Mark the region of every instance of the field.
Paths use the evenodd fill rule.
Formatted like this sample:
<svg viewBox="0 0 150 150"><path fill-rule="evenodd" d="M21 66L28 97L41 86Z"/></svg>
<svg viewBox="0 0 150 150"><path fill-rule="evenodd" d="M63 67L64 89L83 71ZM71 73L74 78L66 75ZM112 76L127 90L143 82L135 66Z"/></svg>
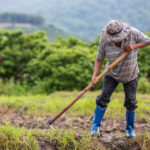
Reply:
<svg viewBox="0 0 150 150"><path fill-rule="evenodd" d="M95 104L95 100L96 96L101 92L99 91L93 92L89 92L74 105L61 117L53 124L54 130L50 129L46 124L47 119L51 119L67 105L79 93L75 91L76 92L56 92L50 95L39 95L11 96L1 95L0 100L0 149L17 150L15 149L37 150L35 149L46 150L53 150L57 149L64 150L80 149L78 150L96 149L100 150L107 149L120 150L125 149L132 150L130 149L139 150L149 150L150 148L150 95L146 95L138 93L137 95L138 103L138 107L136 111L135 131L137 135L137 137L133 139L125 139L125 109L123 105L124 103L124 92L115 92L112 97L104 118L102 122L101 133L99 137L91 137L90 132L92 125L92 120Z"/></svg>

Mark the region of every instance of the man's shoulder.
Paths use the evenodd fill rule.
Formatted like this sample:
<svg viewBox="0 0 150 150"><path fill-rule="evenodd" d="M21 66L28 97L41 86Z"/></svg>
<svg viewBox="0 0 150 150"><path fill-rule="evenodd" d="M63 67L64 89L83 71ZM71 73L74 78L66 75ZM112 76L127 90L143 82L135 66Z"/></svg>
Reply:
<svg viewBox="0 0 150 150"><path fill-rule="evenodd" d="M105 47L114 45L111 43L113 42L104 42L102 38L101 37L99 44L100 42L101 46Z"/></svg>
<svg viewBox="0 0 150 150"><path fill-rule="evenodd" d="M131 32L129 33L133 34L137 34L141 31L139 30L138 29L134 27L129 27L131 28Z"/></svg>

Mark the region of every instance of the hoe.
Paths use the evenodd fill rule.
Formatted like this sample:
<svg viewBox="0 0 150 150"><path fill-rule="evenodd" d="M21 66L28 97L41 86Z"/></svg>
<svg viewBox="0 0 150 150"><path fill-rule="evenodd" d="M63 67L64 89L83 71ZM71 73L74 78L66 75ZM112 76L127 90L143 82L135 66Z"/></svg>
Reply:
<svg viewBox="0 0 150 150"><path fill-rule="evenodd" d="M52 119L47 121L47 123L52 130L54 130L54 128L50 125L53 123L64 113L78 100L91 88L94 86L95 86L92 82L80 92L70 104L68 105L60 112L53 118ZM96 78L96 83L98 83L101 78L114 67L126 57L129 53L130 52L125 52L118 58L107 68Z"/></svg>

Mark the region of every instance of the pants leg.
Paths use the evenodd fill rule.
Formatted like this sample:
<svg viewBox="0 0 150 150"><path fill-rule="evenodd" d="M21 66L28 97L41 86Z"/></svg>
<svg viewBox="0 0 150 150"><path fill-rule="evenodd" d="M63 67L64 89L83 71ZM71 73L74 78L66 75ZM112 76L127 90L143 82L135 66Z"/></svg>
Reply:
<svg viewBox="0 0 150 150"><path fill-rule="evenodd" d="M115 88L117 87L118 83L113 77L109 76L106 75L104 78L102 93L98 96L97 96L96 100L96 104L102 108L107 107L107 105L110 101L110 98Z"/></svg>
<svg viewBox="0 0 150 150"><path fill-rule="evenodd" d="M138 84L138 77L136 78L135 79L124 84L123 83L125 95L125 101L124 106L128 109L126 110L133 111L137 108L137 104L136 106L137 102L136 97L136 91Z"/></svg>

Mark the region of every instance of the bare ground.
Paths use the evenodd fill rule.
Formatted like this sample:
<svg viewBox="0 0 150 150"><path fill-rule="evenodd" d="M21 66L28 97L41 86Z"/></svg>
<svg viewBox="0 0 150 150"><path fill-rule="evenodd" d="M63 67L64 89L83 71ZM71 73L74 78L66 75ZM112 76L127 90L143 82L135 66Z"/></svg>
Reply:
<svg viewBox="0 0 150 150"><path fill-rule="evenodd" d="M99 137L98 136L99 141L105 145L107 150L107 148L109 148L113 150L140 150L142 149L139 144L139 143L130 139L125 138L125 120L117 119L113 119L107 117L103 119L100 133L101 133ZM1 121L0 124L4 124L6 120L9 120L11 124L22 127L24 126L29 129L33 129L36 128L44 130L49 130L49 128L46 123L47 120L52 117L47 116L41 117L37 117L30 115L25 115L14 113L8 115L0 114ZM71 128L76 131L77 131L79 135L80 137L80 131L81 131L85 130L90 137L90 132L92 125L92 117L90 116L86 116L82 115L80 116L64 116L58 119L53 125L54 128L69 130ZM135 121L135 132L142 135L146 128L150 133L150 120L141 119ZM39 137L38 140L40 148L40 150L53 150L55 149L54 145L52 146L48 143L46 138L44 139Z"/></svg>

